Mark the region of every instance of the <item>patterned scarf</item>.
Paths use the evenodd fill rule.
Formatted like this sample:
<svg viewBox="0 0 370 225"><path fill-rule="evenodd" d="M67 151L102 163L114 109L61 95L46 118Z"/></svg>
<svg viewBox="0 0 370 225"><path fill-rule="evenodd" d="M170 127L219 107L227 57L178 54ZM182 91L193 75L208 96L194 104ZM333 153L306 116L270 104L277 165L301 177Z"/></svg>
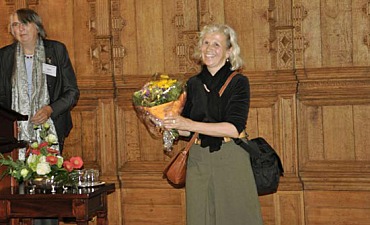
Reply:
<svg viewBox="0 0 370 225"><path fill-rule="evenodd" d="M42 73L42 66L45 61L45 52L42 39L39 39L36 45L33 59L32 82L32 93L29 97L28 90L27 72L26 70L23 50L19 43L17 43L15 58L15 62L16 66L13 73L12 82L12 109L17 112L24 115L28 115L28 121L18 121L18 127L19 131L18 136L18 140L35 141L41 142L39 134L34 128L30 120L36 113L40 109L50 103L49 93L47 87L46 74ZM49 133L54 134L57 138L55 127L53 122L50 117L47 121L50 125ZM25 149L19 149L19 160L25 160ZM59 146L52 146L59 150Z"/></svg>

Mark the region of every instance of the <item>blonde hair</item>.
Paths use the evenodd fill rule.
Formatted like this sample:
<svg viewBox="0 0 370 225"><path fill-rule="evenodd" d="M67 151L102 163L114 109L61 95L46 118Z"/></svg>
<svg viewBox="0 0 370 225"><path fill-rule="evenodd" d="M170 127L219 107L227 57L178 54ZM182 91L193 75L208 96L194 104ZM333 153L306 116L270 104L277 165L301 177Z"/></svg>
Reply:
<svg viewBox="0 0 370 225"><path fill-rule="evenodd" d="M232 46L232 48L230 52L229 60L231 64L231 68L232 70L236 70L240 69L243 65L243 60L240 56L240 48L237 42L237 37L236 33L230 26L222 24L211 24L203 27L203 28L199 35L199 39L197 47L194 52L193 56L197 61L201 63L202 61L201 47L203 43L203 40L206 34L218 32L224 34L226 38L226 43L229 50Z"/></svg>

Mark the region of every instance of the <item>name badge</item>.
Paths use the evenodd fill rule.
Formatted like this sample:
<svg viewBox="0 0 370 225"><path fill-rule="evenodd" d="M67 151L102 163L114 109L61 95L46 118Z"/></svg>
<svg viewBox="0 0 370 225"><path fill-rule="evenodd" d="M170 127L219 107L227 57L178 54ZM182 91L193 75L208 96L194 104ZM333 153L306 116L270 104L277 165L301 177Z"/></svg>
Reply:
<svg viewBox="0 0 370 225"><path fill-rule="evenodd" d="M43 73L51 76L56 77L56 75L57 67L53 65L43 63L42 67L42 71Z"/></svg>

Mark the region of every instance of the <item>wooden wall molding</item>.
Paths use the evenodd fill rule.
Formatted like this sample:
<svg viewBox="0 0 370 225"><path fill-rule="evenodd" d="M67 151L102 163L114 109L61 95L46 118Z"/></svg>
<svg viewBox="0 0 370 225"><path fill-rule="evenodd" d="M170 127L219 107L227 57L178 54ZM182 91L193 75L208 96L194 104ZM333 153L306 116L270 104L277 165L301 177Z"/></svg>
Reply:
<svg viewBox="0 0 370 225"><path fill-rule="evenodd" d="M109 75L108 79L104 77L98 77L95 79L90 80L84 79L78 79L79 86L80 90L84 95L81 96L81 98L95 98L100 96L105 97L114 97L114 89L113 85L114 85L112 78ZM92 77L96 77L95 73L94 75L89 76Z"/></svg>
<svg viewBox="0 0 370 225"><path fill-rule="evenodd" d="M333 78L331 79L348 78L368 78L368 74L370 73L370 67L366 66L352 66L350 67L328 67L312 68L298 69L296 70L297 78L297 79L301 81L308 80L320 79L318 80L328 79Z"/></svg>
<svg viewBox="0 0 370 225"><path fill-rule="evenodd" d="M368 104L370 100L370 80L368 76L370 68L366 67L342 67L340 68L322 68L301 70L297 70L297 76L299 80L298 99L305 104L308 105L344 104L348 104L349 101L354 104Z"/></svg>
<svg viewBox="0 0 370 225"><path fill-rule="evenodd" d="M299 99L307 104L314 105L326 105L331 103L336 105L341 104L348 104L348 101L350 101L354 104L368 104L370 101L369 92L370 94L370 80L366 79L358 80L345 79L345 80L318 81L313 81L301 82L299 88Z"/></svg>
<svg viewBox="0 0 370 225"><path fill-rule="evenodd" d="M161 161L153 162L146 162L139 161L135 162L126 162L121 169L119 175L125 182L125 188L160 188L169 189L173 188L167 181L166 179L160 179L163 175L162 173L165 166L165 162Z"/></svg>
<svg viewBox="0 0 370 225"><path fill-rule="evenodd" d="M295 70L290 69L286 69L284 70L271 70L257 71L243 70L243 74L245 74L249 79L251 83L264 83L264 81L267 81L267 83L283 83L287 82L296 81L297 80L295 72Z"/></svg>
<svg viewBox="0 0 370 225"><path fill-rule="evenodd" d="M366 175L364 171L360 172L349 172L343 171L343 167L339 166L342 170L342 171L339 170L335 172L326 172L322 171L310 172L301 172L300 175L302 180L304 184L304 190L314 190L337 191L370 191L370 176ZM323 165L322 169L328 165Z"/></svg>

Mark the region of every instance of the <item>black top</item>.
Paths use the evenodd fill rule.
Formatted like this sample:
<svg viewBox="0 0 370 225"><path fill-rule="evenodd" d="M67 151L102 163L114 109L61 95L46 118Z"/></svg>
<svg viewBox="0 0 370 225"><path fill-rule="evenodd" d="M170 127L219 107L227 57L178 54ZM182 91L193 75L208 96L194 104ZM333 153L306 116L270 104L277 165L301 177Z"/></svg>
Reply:
<svg viewBox="0 0 370 225"><path fill-rule="evenodd" d="M237 74L231 81L221 97L220 97L218 92L229 76L232 72L230 63L226 63L213 77L205 66L198 75L192 77L188 80L186 89L187 93L187 99L182 114L184 117L189 118L195 121L204 122L229 122L235 126L239 133L245 129L249 109L250 99L249 79L241 74ZM210 151L214 151L219 150L222 144L223 137L213 137L201 134L200 133L201 145L203 147L209 147ZM203 84L205 84L210 92L206 91Z"/></svg>

